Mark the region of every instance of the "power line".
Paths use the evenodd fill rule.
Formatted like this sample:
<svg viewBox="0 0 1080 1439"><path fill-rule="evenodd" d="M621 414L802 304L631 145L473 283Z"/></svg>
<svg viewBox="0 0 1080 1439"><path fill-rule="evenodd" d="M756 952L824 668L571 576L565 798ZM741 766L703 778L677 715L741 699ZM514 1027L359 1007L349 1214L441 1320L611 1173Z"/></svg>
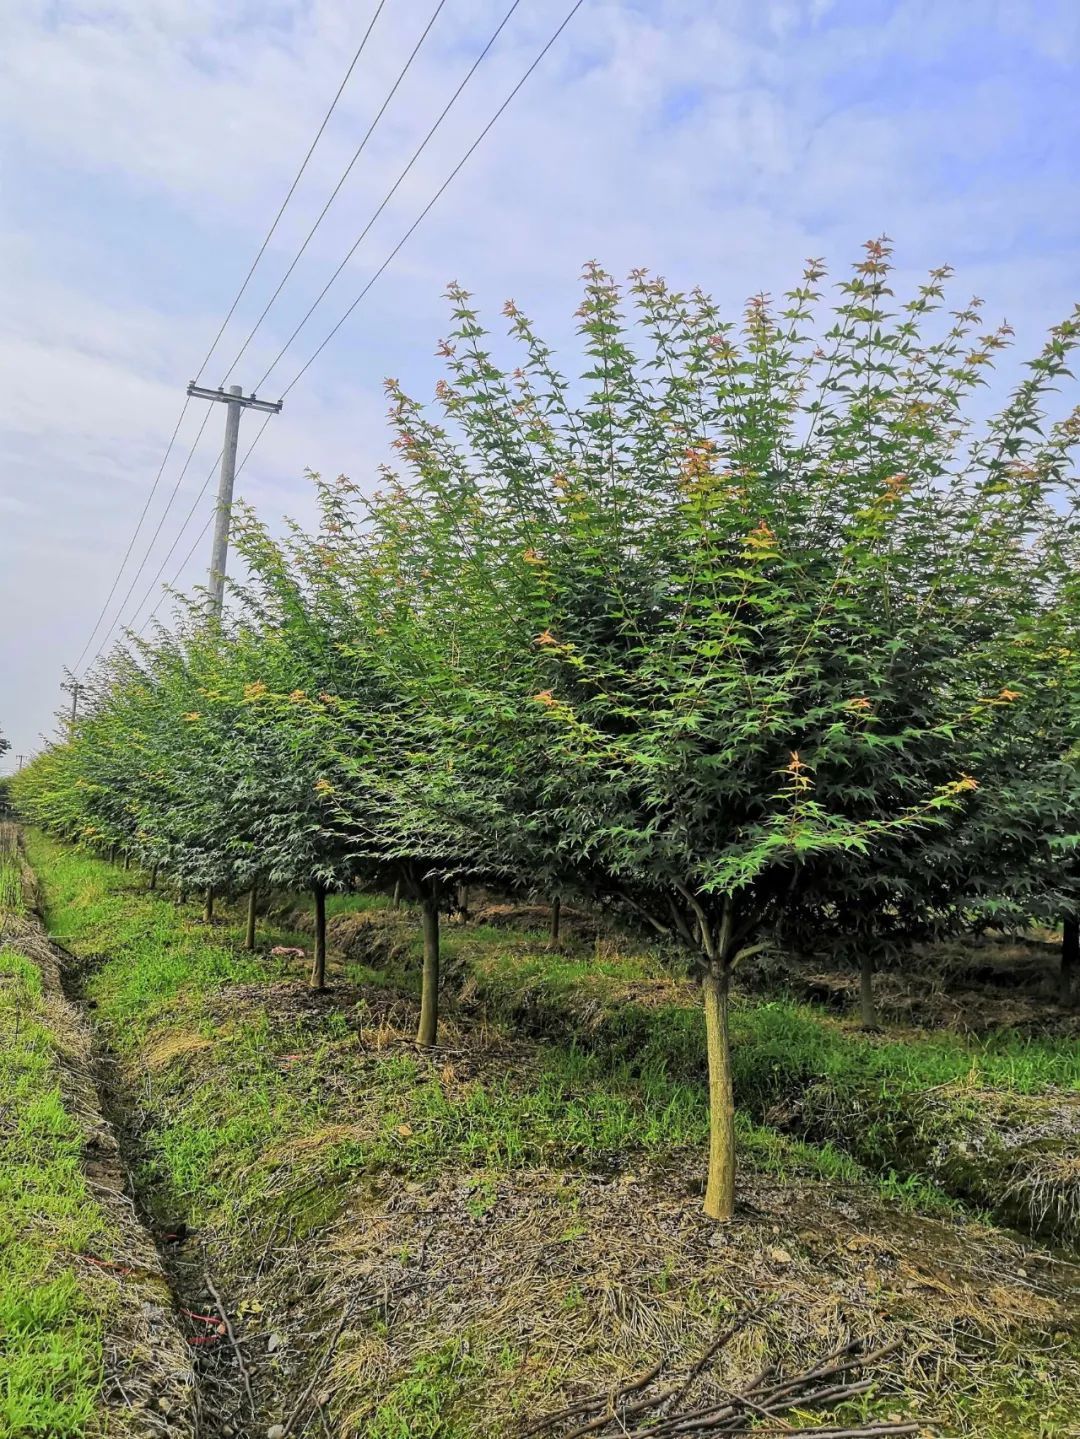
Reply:
<svg viewBox="0 0 1080 1439"><path fill-rule="evenodd" d="M258 383L257 388L261 388L328 292L403 182L488 54L520 3L520 0L514 0L504 16L399 175L350 248ZM532 68L538 63L571 17L569 15ZM519 84L518 90L528 76L530 70Z"/></svg>
<svg viewBox="0 0 1080 1439"><path fill-rule="evenodd" d="M366 146L397 90L400 86L447 0L438 0L434 10L408 58L341 176L301 245L231 364L221 383L224 387L281 293Z"/></svg>
<svg viewBox="0 0 1080 1439"><path fill-rule="evenodd" d="M282 392L282 400L290 392L334 337L419 226L459 173L554 45L582 5L585 0L576 0L560 24L473 142L420 213L367 282L356 298ZM209 484L214 472L212 468L154 582L156 584L168 560L178 547L180 539ZM211 516L172 580L171 587L176 584L213 521ZM267 416L254 437L237 471L237 475L244 468L272 417ZM163 596L148 617L139 633L143 633L160 608ZM133 624L152 593L153 584L132 619Z"/></svg>
<svg viewBox="0 0 1080 1439"><path fill-rule="evenodd" d="M534 72L585 1L577 0L559 26L435 193L358 295L282 392L280 398L284 399L333 338L444 193Z"/></svg>
<svg viewBox="0 0 1080 1439"><path fill-rule="evenodd" d="M370 125L360 145L357 149L344 173L343 173L330 197L324 206L315 224L311 229L300 250L290 265L285 275L275 291L248 337L240 351L237 355L229 369L222 384L226 382L259 328L277 297L280 293L285 283L308 244L310 240L321 223L331 204L343 185L345 180L361 154L374 130L382 116L385 112L394 94L399 87L404 77L416 56L427 35L431 29L439 13L447 0L438 0L436 7L404 66L399 73L395 81ZM137 570L126 595L117 613L111 626L97 652L97 655L101 653L117 626L133 591L145 569L157 539L176 499L181 482L193 456L206 423L205 417L202 425L189 452L182 471L178 477L165 509L162 515L152 540L144 553L142 561ZM357 54L354 58L353 65L359 56L375 22L382 7L380 4L365 35ZM200 368L199 375L204 370L209 359L217 343L217 338L204 360L203 364ZM277 223L276 219L259 253L261 255L265 249L268 241ZM181 529L177 542L190 521L190 514ZM161 571L160 569L151 586L151 592L160 577ZM303 165L290 190L290 195L303 170ZM495 33L495 38L506 23L505 19ZM239 294L229 313L231 315L236 306L239 296ZM520 0L515 0L510 12L520 3ZM173 551L171 549L164 562L166 565L170 556ZM199 498L205 491L207 481L200 493ZM255 267L254 263L247 279L249 279ZM344 80L337 95L340 95L341 91L344 87ZM219 338L224 329L224 323L217 337ZM326 120L320 128L320 134L325 126ZM332 112L333 105L327 115L327 120ZM346 80L351 72L352 66L350 66L350 70L346 76ZM314 141L308 156L314 148ZM282 209L279 213L278 218L284 209L284 203ZM256 257L255 265L258 263L258 257ZM117 578L117 584L119 581L119 574ZM245 280L245 287L248 281ZM508 13L506 18L510 18ZM304 163L306 166L307 158ZM227 324L228 316L225 323ZM85 648L89 648L89 644Z"/></svg>
<svg viewBox="0 0 1080 1439"><path fill-rule="evenodd" d="M208 422L213 406L209 403L183 465L177 477L164 510L158 520L157 525L135 573L106 633L94 655L95 661L102 653L116 629L139 580L142 575L178 495L180 488Z"/></svg>
<svg viewBox="0 0 1080 1439"><path fill-rule="evenodd" d="M279 352L277 356L258 384L255 388L259 389L275 368L289 348L293 341L300 332L342 271L371 229L407 176L412 169L422 153L442 124L451 109L476 72L480 65L486 57L498 39L503 30L520 4L522 0L512 0L512 2L501 20L455 90L435 121L429 129L423 139L414 151L406 165L367 222L357 238L320 293L312 304L308 309L300 323L293 332L289 339ZM385 111L389 102L412 62L419 50L422 44L444 4L446 0L439 0L439 1L426 26L409 57L404 68L403 68L380 109L368 130L348 167L342 176L322 211L315 224L309 232L308 236L297 255L290 266L274 294L271 298L255 326L252 330L225 377L224 384L232 373L235 366L247 348L262 322L281 290L307 245L328 209L334 198L340 189L353 165L365 146L379 119ZM486 128L454 171L411 229L403 238L396 249L391 254L369 284L368 289L375 278L377 278L392 260L397 252L409 237L412 232L424 217L428 211L446 188L472 152L480 142L494 123L499 117L510 101L520 88L547 51L561 32L573 14L573 10L567 17L560 28L548 43L544 50L526 73L515 89L503 104L503 105ZM144 557L144 563L140 567L136 575L136 582L145 567L145 563L149 558L149 549L147 553ZM178 544L185 528L190 521L190 515L182 527L176 543ZM104 647L115 626L115 621L98 652L99 653ZM178 486L174 488L174 492L170 499L169 505L166 510L166 516L176 495ZM209 481L209 479L204 486L198 498L204 493ZM122 614L127 602L125 598L124 604L121 606L120 613ZM157 579L160 578L160 571L152 585L157 583ZM169 556L167 554L165 562L167 564ZM132 618L132 624L137 616L138 610L136 616ZM191 455L189 454L188 461L190 462ZM262 431L257 432L260 436ZM119 613L116 619L119 620ZM198 436L195 440L197 444ZM160 525L158 532L160 534ZM134 583L131 588L134 589Z"/></svg>
<svg viewBox="0 0 1080 1439"><path fill-rule="evenodd" d="M196 374L196 383L202 375L255 272L299 183L353 72L363 53L376 22L387 0L380 0L320 125L225 317ZM92 644L109 608L140 534L190 404L190 398L186 397L158 470L107 596L95 621L94 626L72 670L77 672ZM130 589L108 633L97 653L99 654L115 628L131 593ZM131 590L145 566L149 550L132 583ZM175 489L162 519L162 524L175 498ZM194 445L184 465L190 464Z"/></svg>
<svg viewBox="0 0 1080 1439"><path fill-rule="evenodd" d="M153 593L205 494L219 466L221 457L220 453L208 472L172 544L162 560L142 599L131 616L128 627L133 625ZM200 537L208 530L215 517L211 514ZM103 642L99 655L104 648L106 642Z"/></svg>
<svg viewBox="0 0 1080 1439"><path fill-rule="evenodd" d="M164 456L160 464L152 486L106 598L96 619L94 626L75 663L71 668L72 673L77 672L98 631L115 594L161 479L162 475L190 403L190 399L186 398L168 444Z"/></svg>
<svg viewBox="0 0 1080 1439"><path fill-rule="evenodd" d="M224 332L248 286L261 259L290 201L319 141L364 50L377 20L387 0L379 0L377 7L331 103L320 125L268 231L220 327L195 376L195 384L199 381Z"/></svg>
<svg viewBox="0 0 1080 1439"><path fill-rule="evenodd" d="M192 505L172 545L161 563L155 576L131 618L128 628L133 627L139 615L151 597L169 561L179 545L183 536L207 490L217 468L217 461L215 461ZM212 512L169 584L170 589L176 584L214 521L215 516ZM272 416L267 415L236 469L236 477L241 473ZM161 604L160 598L138 633L143 633L156 613Z"/></svg>

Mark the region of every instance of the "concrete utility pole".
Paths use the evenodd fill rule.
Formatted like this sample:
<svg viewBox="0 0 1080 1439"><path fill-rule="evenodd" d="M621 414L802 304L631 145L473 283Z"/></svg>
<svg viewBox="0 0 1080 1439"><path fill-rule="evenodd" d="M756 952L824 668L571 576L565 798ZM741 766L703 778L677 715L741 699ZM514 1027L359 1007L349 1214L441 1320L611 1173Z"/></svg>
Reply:
<svg viewBox="0 0 1080 1439"><path fill-rule="evenodd" d="M84 684L73 678L68 681L62 682L61 689L71 693L72 699L69 721L69 729L73 731L77 716L79 700L86 687Z"/></svg>
<svg viewBox="0 0 1080 1439"><path fill-rule="evenodd" d="M283 403L258 400L254 395L244 397L240 385L232 385L229 390L204 388L190 382L187 391L189 397L227 403L226 427L219 482L217 511L209 574L209 587L212 616L221 617L223 604L241 409L248 408L279 414Z"/></svg>

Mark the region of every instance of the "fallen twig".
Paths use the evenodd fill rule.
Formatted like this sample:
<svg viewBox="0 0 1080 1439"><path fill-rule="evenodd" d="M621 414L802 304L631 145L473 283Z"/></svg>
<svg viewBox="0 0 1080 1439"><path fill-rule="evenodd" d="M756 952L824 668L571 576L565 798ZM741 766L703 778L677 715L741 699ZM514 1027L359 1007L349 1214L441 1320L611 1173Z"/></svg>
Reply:
<svg viewBox="0 0 1080 1439"><path fill-rule="evenodd" d="M245 1391L253 1419L255 1416L255 1404L249 1371L232 1325L223 1302L210 1276L208 1268L204 1268L204 1277L206 1285L216 1304L240 1370Z"/></svg>
<svg viewBox="0 0 1080 1439"><path fill-rule="evenodd" d="M346 1325L353 1311L354 1303L347 1302L343 1308L339 1321L324 1353L308 1385L282 1427L281 1439L285 1439L309 1401L317 1385L328 1366Z"/></svg>
<svg viewBox="0 0 1080 1439"><path fill-rule="evenodd" d="M721 1397L686 1409L687 1395L723 1347L758 1311L749 1311L716 1337L679 1383L646 1393L663 1374L663 1362L621 1387L583 1398L521 1430L522 1439L571 1423L576 1427L561 1430L564 1439L578 1439L606 1433L654 1439L705 1439L709 1436L784 1436L814 1436L818 1439L864 1439L915 1434L921 1429L918 1422L823 1424L813 1427L796 1427L782 1416L785 1412L823 1404L835 1405L859 1397L873 1387L873 1378L858 1378L858 1372L878 1363L899 1348L898 1340L864 1353L859 1339L847 1342L801 1374L782 1378L766 1367L742 1391L724 1390Z"/></svg>

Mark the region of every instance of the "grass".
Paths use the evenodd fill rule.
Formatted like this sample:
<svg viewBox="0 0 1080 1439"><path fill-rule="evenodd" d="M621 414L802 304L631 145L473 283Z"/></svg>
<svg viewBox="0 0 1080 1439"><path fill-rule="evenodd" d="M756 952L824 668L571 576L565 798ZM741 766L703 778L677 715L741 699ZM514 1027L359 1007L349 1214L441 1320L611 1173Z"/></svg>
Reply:
<svg viewBox="0 0 1080 1439"><path fill-rule="evenodd" d="M61 1439L97 1432L95 1419L102 1372L101 1316L96 1302L68 1259L87 1250L101 1237L102 1217L89 1192L81 1168L81 1136L65 1108L57 1081L51 1033L43 1019L41 977L31 962L10 951L0 951L0 1364L0 1433L10 1436L44 1436Z"/></svg>
<svg viewBox="0 0 1080 1439"><path fill-rule="evenodd" d="M87 991L121 1051L133 1056L165 1027L213 1042L197 1093L191 1096L183 1064L164 1067L154 1080L167 1121L147 1131L147 1159L156 1180L202 1214L224 1206L246 1206L279 1183L276 1141L324 1136L291 1156L319 1223L338 1181L386 1170L419 1180L449 1161L502 1171L546 1162L613 1167L627 1154L653 1156L704 1145L708 1122L700 1084L703 1061L699 1012L684 1001L645 1006L620 998L628 983L659 980L664 972L649 951L589 958L550 953L537 937L484 926L445 930L446 960L478 977L483 998L495 1015L511 1024L527 1009L531 1028L562 1041L535 1044L510 1078L504 1064L466 1082L451 1081L426 1059L391 1052L361 1064L352 1031L366 1021L360 1012L337 1035L324 1023L315 1034L245 1015L223 1031L207 1010L223 986L271 983L283 974L278 961L241 952L220 930L209 931L164 896L137 892L134 878L37 837L32 857L49 877L50 916L61 938L84 954L107 953L113 960L90 975ZM843 1126L819 1124L809 1137L785 1134L763 1121L788 1094L872 1093L883 1098L972 1074L974 1049L958 1039L878 1046L797 1005L778 1003L737 1008L733 1021L742 1161L775 1176L809 1174L843 1183L871 1183L897 1204L943 1212L956 1204L930 1176L896 1164L888 1125L868 1123L860 1130L860 1152L850 1152ZM1030 1047L1026 1070L1016 1054L996 1055L995 1077L1017 1088L1068 1070L1071 1060ZM411 969L385 974L351 964L347 978L395 992L416 987ZM363 1111L343 1134L336 1122L345 1075L364 1091ZM385 907L379 898L347 896L332 906L339 914ZM268 942L305 942L302 934L272 933ZM302 1066L287 1060L303 1051Z"/></svg>
<svg viewBox="0 0 1080 1439"><path fill-rule="evenodd" d="M56 934L85 961L84 984L102 1034L118 1059L140 1133L145 1201L171 1222L181 1217L202 1230L225 1276L246 1287L254 1264L282 1234L306 1247L304 1264L342 1266L347 1241L373 1245L364 1268L398 1263L378 1238L388 1201L451 1194L456 1223L479 1226L471 1242L481 1255L522 1204L547 1227L543 1251L557 1267L581 1249L583 1259L565 1282L555 1277L558 1333L595 1320L612 1294L588 1245L612 1240L597 1232L598 1203L633 1191L634 1171L697 1173L706 1135L699 1014L687 987L669 978L650 950L550 953L545 939L486 926L446 927L446 952L453 985L473 998L450 1005L439 1052L422 1054L412 1044L416 973L407 913L397 934L399 959L381 971L348 964L325 1001L315 1001L296 983L305 968L237 948L242 918L222 907L227 924L210 929L164 896L145 892L138 877L35 837L30 844ZM1074 1061L1046 1046L973 1045L946 1037L916 1036L911 1044L866 1038L800 1005L741 1003L735 1014L742 1169L797 1185L820 1180L885 1204L892 1225L903 1215L956 1216L958 1206L925 1173L883 1164L872 1173L848 1144L822 1127L811 1141L762 1121L799 1095L830 1093L836 1106L955 1086L974 1099L992 1084L1019 1103L1069 1081ZM346 1432L470 1439L493 1431L489 1396L519 1383L500 1369L518 1325L522 1311L486 1309L482 1333L449 1316L439 1290L415 1310L407 1346L367 1318L337 1379ZM1048 1335L1006 1379L995 1365L949 1394L949 1413L965 1434L1065 1436L1069 1417ZM643 1272L650 1300L685 1337L688 1325L715 1323L719 1291L693 1278L692 1225L669 1219ZM782 1244L786 1276L799 1268L808 1213L791 1222L781 1214L733 1232L747 1248L717 1262L725 1284ZM401 1264L415 1264L425 1215L405 1208L397 1224ZM531 1357L529 1404L548 1402L550 1366ZM347 897L330 908L333 917L386 908L378 899ZM829 1281L807 1278L799 1304L832 1303ZM262 944L307 943L305 935L263 932ZM460 1281L483 1304L488 1279ZM854 1111L871 1132L876 1110ZM972 1365L994 1350L977 1340ZM439 1261L457 1263L461 1244ZM327 1234L336 1246L319 1259Z"/></svg>
<svg viewBox="0 0 1080 1439"><path fill-rule="evenodd" d="M733 1042L747 1056L743 1071L735 1076L745 1092L769 1099L772 1077L782 1073L796 1082L824 1080L844 1085L927 1088L957 1084L1031 1095L1056 1087L1080 1093L1080 1046L1003 1033L981 1038L959 1034L908 1033L898 1040L866 1034L807 1005L781 999L762 1003L736 1000L732 1018ZM565 955L547 950L546 937L539 932L508 937L505 931L477 929L463 932L456 945L468 947L470 967L480 981L483 998L508 1013L527 1002L534 1012L533 1024L555 1026L599 997L614 1012L633 996L635 982L664 975L658 961L627 946L594 959L580 953ZM626 1046L657 1041L672 1066L701 1068L700 1019L688 988L672 986L669 1001L659 1006L652 1033L641 1034L632 1023L647 1018L640 1007L623 1016Z"/></svg>
<svg viewBox="0 0 1080 1439"><path fill-rule="evenodd" d="M213 1014L214 997L227 985L268 984L281 977L280 964L266 956L245 954L158 894L132 894L132 877L37 838L31 856L48 880L50 919L63 940L82 954L108 954L111 962L89 972L85 988L118 1051L131 1059L143 1052L178 1056L154 1072L152 1104L161 1119L145 1132L146 1173L197 1220L288 1203L307 1226L322 1222L340 1186L356 1175L388 1171L418 1181L452 1164L504 1173L542 1163L615 1169L627 1154L653 1156L705 1145L708 1115L697 1080L682 1079L655 1055L648 1063L571 1043L519 1046L509 1068L496 1040L490 1066L472 1054L466 1070L392 1047L374 1054L357 1044L357 1031L374 1021L362 1004L348 1016L336 1011L317 1023L274 1023L249 1008L224 1025ZM785 1138L741 1115L740 1128L746 1161L775 1175L808 1173L849 1182L867 1178L859 1165L830 1145L816 1146ZM339 1123L343 1088L362 1097L350 1124ZM941 1203L941 1197L912 1185L904 1196L914 1202ZM182 1055L197 1043L199 1079L194 1085ZM274 943L304 937L274 933Z"/></svg>
<svg viewBox="0 0 1080 1439"><path fill-rule="evenodd" d="M12 852L0 849L0 914L20 914L23 909L23 902L20 866L16 855Z"/></svg>
<svg viewBox="0 0 1080 1439"><path fill-rule="evenodd" d="M731 1017L736 1100L748 1117L809 1141L822 1153L841 1149L876 1176L883 1190L927 1205L947 1195L1004 1220L1072 1240L1080 1239L1080 1172L1070 1158L1080 1110L1080 1047L1069 1039L1037 1040L1002 1032L981 1039L949 1032L870 1035L811 1007L789 1001L736 998ZM701 1086L705 1071L697 996L689 985L666 978L657 958L627 944L552 953L542 935L462 930L455 933L450 961L467 976L465 987L491 1016L544 1035L555 1035L644 1075L665 1072L684 1083Z"/></svg>
<svg viewBox="0 0 1080 1439"><path fill-rule="evenodd" d="M467 1439L476 1432L473 1422L461 1423L454 1411L462 1408L477 1380L483 1373L483 1366L464 1341L446 1344L415 1358L406 1374L393 1385L366 1422L363 1432L367 1439Z"/></svg>

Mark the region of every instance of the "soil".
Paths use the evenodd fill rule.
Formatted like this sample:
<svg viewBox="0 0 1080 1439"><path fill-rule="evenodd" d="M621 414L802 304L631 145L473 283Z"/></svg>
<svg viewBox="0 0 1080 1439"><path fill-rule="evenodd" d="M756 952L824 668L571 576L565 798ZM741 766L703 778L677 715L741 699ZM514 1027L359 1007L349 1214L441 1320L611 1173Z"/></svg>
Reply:
<svg viewBox="0 0 1080 1439"><path fill-rule="evenodd" d="M905 1214L861 1187L744 1173L735 1223L718 1228L700 1214L700 1154L687 1152L660 1166L634 1165L616 1154L604 1172L536 1167L514 1174L460 1171L415 1183L389 1173L358 1180L338 1197L336 1218L298 1238L287 1215L225 1246L208 1234L226 1301L244 1310L235 1322L252 1378L260 1421L247 1429L232 1357L222 1346L201 1364L201 1381L228 1420L211 1435L255 1435L290 1420L343 1437L363 1435L391 1381L432 1354L467 1349L484 1368L481 1406L493 1435L512 1436L532 1418L639 1371L661 1357L694 1353L707 1343L722 1315L763 1308L729 1349L704 1393L740 1386L762 1367L763 1356L795 1370L854 1336L878 1345L899 1338L901 1350L877 1371L898 1406L932 1417L936 1392L948 1373L982 1383L1014 1348L1034 1359L1054 1336L1080 1333L1080 1287L1076 1265L1002 1230ZM326 994L313 994L298 980L268 986L232 985L213 1004L223 1028L258 1014L272 1027L315 1036L328 1012L339 1013L363 1044L419 1057L411 1041L416 1005L380 990L336 983ZM462 1030L451 1023L427 1062L460 1083L510 1074L527 1083L531 1046ZM290 1183L314 1147L348 1137L358 1117L344 1081L342 1122L299 1140L281 1156ZM197 1266L172 1264L179 1290L197 1299L201 1290Z"/></svg>

